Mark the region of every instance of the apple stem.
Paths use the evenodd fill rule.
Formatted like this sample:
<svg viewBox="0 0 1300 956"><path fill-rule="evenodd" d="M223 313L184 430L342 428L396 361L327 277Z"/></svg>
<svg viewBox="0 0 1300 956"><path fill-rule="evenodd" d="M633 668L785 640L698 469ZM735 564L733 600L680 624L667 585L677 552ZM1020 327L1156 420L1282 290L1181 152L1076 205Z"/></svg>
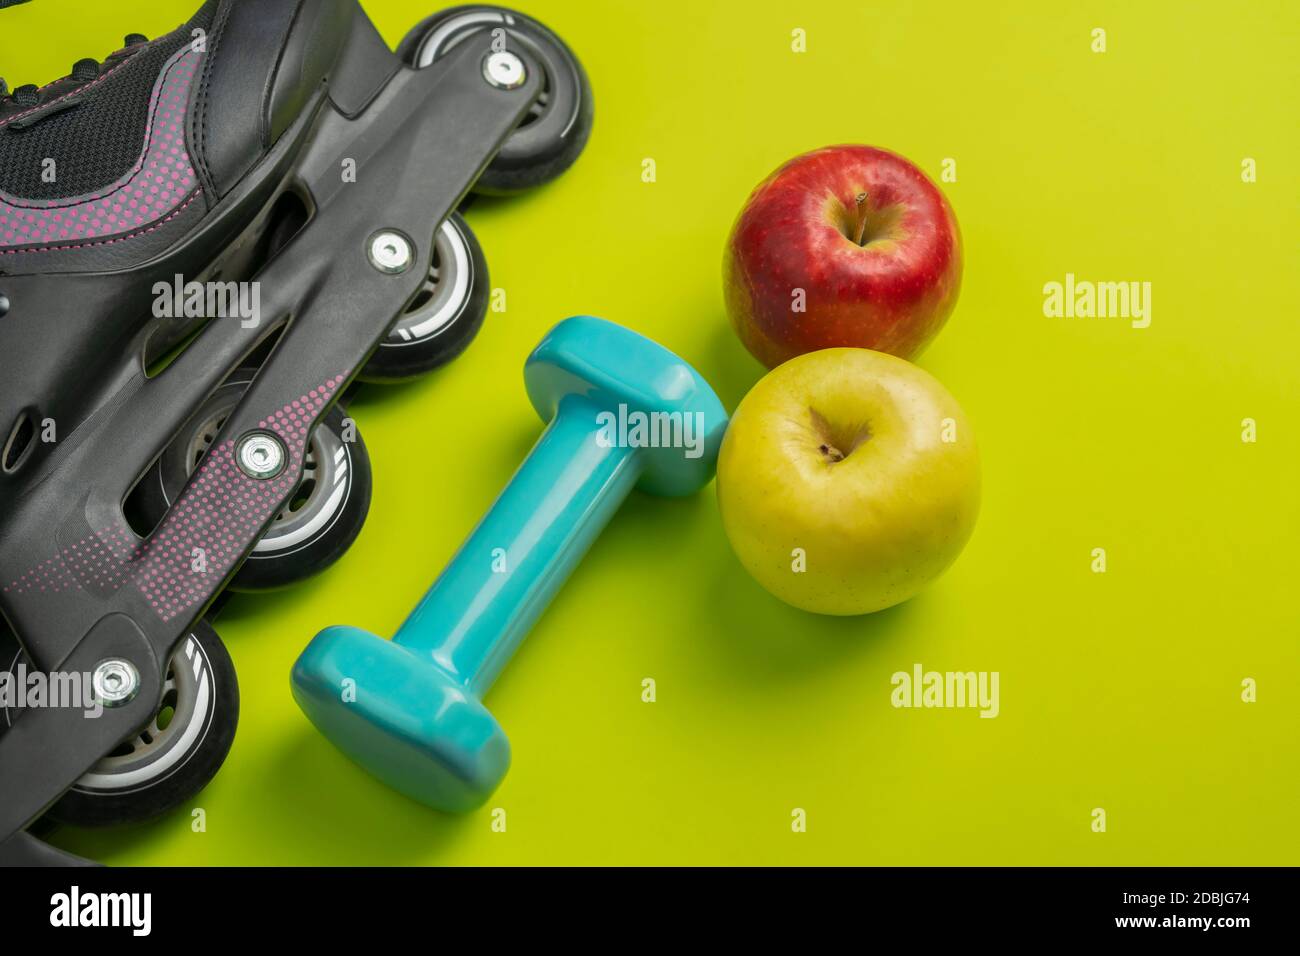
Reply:
<svg viewBox="0 0 1300 956"><path fill-rule="evenodd" d="M820 447L820 451L831 463L842 461L846 456L836 447L827 443L823 443Z"/></svg>
<svg viewBox="0 0 1300 956"><path fill-rule="evenodd" d="M864 241L867 223L867 201L868 197L866 192L862 192L856 195L856 210L857 220L855 238L855 242L860 246L866 245Z"/></svg>

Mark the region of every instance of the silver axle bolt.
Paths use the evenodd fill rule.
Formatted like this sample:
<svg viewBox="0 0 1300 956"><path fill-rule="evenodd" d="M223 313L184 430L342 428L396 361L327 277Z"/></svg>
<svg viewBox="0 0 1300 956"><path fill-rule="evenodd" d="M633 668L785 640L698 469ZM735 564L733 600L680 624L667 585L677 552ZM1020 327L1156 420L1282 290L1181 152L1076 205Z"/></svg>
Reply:
<svg viewBox="0 0 1300 956"><path fill-rule="evenodd" d="M92 684L95 696L105 706L118 706L131 700L137 694L140 684L139 672L129 660L110 658L99 663L92 674Z"/></svg>
<svg viewBox="0 0 1300 956"><path fill-rule="evenodd" d="M371 264L379 271L390 274L398 274L407 270L413 259L413 246L409 239L401 233L389 228L375 233L370 239L368 245L368 254Z"/></svg>
<svg viewBox="0 0 1300 956"><path fill-rule="evenodd" d="M261 480L273 478L282 471L287 457L285 447L277 437L265 432L256 432L245 436L239 441L236 451L236 461L241 470L249 477Z"/></svg>
<svg viewBox="0 0 1300 956"><path fill-rule="evenodd" d="M523 62L516 54L504 50L490 53L485 57L482 67L483 76L490 85L500 89L515 89L522 85L528 76Z"/></svg>

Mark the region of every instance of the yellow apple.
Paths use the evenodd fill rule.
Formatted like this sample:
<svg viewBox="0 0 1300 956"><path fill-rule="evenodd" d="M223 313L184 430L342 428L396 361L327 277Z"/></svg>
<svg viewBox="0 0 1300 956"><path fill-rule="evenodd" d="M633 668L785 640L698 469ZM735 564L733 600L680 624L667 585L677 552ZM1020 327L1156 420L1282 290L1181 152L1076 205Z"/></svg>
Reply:
<svg viewBox="0 0 1300 956"><path fill-rule="evenodd" d="M868 349L834 348L803 354L771 370L742 400L725 435L718 464L717 489L723 526L740 561L760 584L786 603L817 613L845 615L869 613L908 600L935 579L957 558L973 531L980 500L980 462L971 427L955 398L931 375L901 358Z"/></svg>

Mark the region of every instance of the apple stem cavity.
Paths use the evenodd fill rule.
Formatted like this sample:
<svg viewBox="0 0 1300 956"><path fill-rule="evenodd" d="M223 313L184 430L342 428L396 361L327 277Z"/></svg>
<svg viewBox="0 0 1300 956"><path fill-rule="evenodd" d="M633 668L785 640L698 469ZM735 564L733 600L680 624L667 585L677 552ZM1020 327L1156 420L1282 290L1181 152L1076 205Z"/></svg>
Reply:
<svg viewBox="0 0 1300 956"><path fill-rule="evenodd" d="M831 463L842 461L846 456L837 448L824 442L819 449L823 456Z"/></svg>
<svg viewBox="0 0 1300 956"><path fill-rule="evenodd" d="M833 464L843 461L872 436L869 426L865 423L856 424L846 428L834 425L815 409L809 408L812 433L818 443L818 450L826 464Z"/></svg>
<svg viewBox="0 0 1300 956"><path fill-rule="evenodd" d="M865 246L867 241L866 232L868 219L867 212L867 204L868 196L866 192L859 192L856 197L856 226L854 240L858 246Z"/></svg>

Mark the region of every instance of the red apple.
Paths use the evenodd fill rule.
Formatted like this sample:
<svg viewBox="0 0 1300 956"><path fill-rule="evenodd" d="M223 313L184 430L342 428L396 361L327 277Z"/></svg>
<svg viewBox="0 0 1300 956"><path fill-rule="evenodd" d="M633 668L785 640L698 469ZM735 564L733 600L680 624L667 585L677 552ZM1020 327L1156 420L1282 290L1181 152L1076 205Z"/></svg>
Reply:
<svg viewBox="0 0 1300 956"><path fill-rule="evenodd" d="M733 227L724 258L725 299L731 322L748 350L770 369L802 353L834 347L865 347L909 359L915 357L942 328L956 301L961 279L961 240L955 216L941 191L918 167L895 153L869 146L847 145L819 149L788 161L754 190Z"/></svg>

